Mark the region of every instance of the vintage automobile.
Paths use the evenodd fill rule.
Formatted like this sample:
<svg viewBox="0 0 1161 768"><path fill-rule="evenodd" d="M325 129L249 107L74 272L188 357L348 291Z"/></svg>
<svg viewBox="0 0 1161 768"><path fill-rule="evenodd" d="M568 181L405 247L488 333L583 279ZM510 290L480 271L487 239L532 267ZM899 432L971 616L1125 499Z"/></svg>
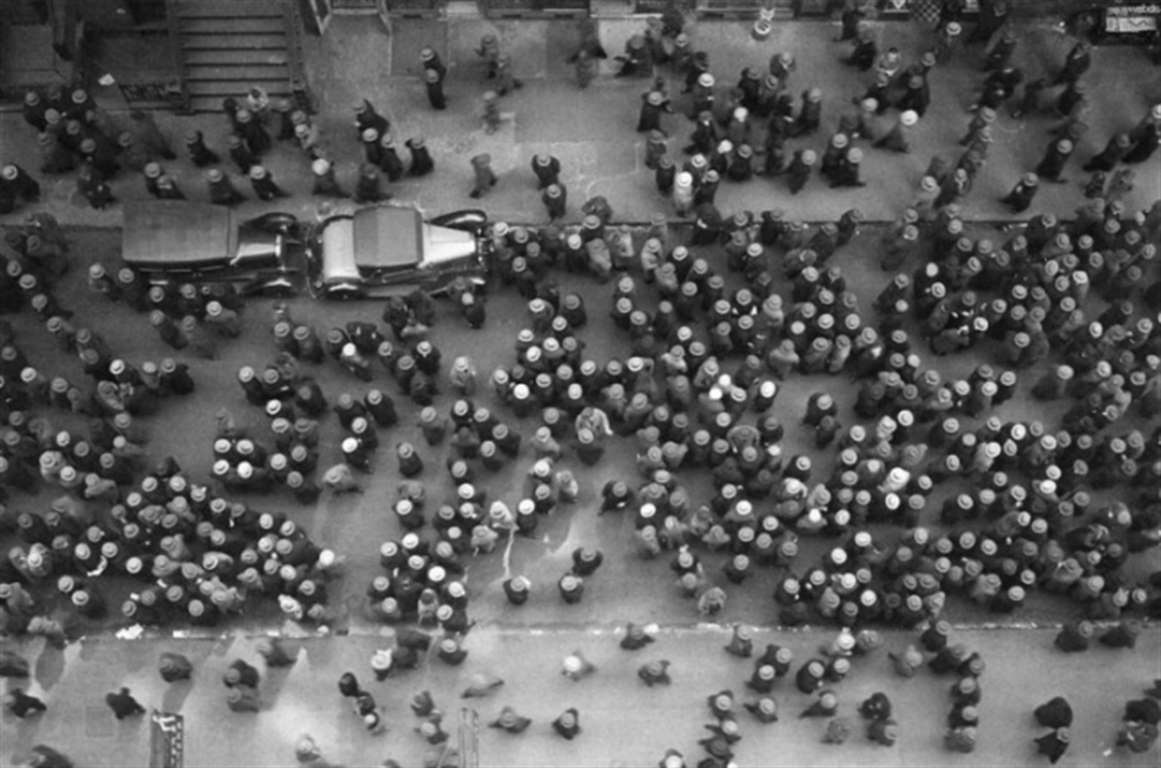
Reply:
<svg viewBox="0 0 1161 768"><path fill-rule="evenodd" d="M454 280L461 277L474 284L483 284L487 276L488 243L484 231L488 219L483 211L471 209L457 211L425 221L416 208L383 204L333 213L313 226L305 238L309 290L315 297L341 299L379 297L402 294L418 288L435 295L444 294Z"/></svg>
<svg viewBox="0 0 1161 768"><path fill-rule="evenodd" d="M205 203L158 200L126 205L122 241L122 258L126 264L146 276L151 284L181 282L229 282L244 294L290 294L302 288L302 267L295 264L295 245L299 243L297 218L287 213L268 213L255 218L241 220L229 209Z"/></svg>

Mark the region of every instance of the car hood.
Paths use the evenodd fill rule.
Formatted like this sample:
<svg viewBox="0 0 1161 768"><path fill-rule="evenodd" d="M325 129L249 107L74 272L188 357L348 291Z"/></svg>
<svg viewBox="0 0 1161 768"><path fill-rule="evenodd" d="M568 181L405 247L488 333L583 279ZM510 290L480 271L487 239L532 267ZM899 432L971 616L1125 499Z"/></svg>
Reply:
<svg viewBox="0 0 1161 768"><path fill-rule="evenodd" d="M435 266L460 259L471 258L477 255L478 245L475 237L471 232L425 223L423 226L425 262Z"/></svg>

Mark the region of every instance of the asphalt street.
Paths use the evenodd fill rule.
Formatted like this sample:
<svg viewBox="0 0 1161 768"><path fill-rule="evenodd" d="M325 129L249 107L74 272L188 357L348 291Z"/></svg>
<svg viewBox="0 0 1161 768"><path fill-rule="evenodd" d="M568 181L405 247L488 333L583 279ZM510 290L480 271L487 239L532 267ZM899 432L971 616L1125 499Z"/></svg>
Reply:
<svg viewBox="0 0 1161 768"><path fill-rule="evenodd" d="M352 106L367 97L392 121L396 143L423 135L435 159L435 173L419 179L405 177L388 188L399 202L414 203L432 215L472 205L470 156L488 151L501 182L484 198L483 205L497 220L540 222L545 214L529 168L533 154L549 152L561 159L573 217L587 196L603 194L612 202L619 221L646 221L657 211L672 213L671 204L656 193L652 173L642 165L644 136L634 132L641 95L649 87L649 79L612 77L613 61L602 63L602 76L583 92L576 88L566 59L578 39L573 21L397 20L393 36L364 17L336 17L327 36L303 40L322 144L342 183L351 188L362 155L353 126ZM792 219L825 220L856 204L870 220L890 220L915 198L921 176L935 153L955 163L982 75L979 47L959 52L931 74L932 107L916 127L916 150L905 155L879 150L866 151L862 176L874 181L869 189L832 191L817 177L796 197L787 193L784 180L757 179L745 184L722 183L717 202L725 210L782 207ZM806 21L780 24L765 42L751 39L747 22L706 20L689 29L693 48L710 52L711 67L723 96L747 64L765 72L771 54L790 51L799 61L788 87L796 94L816 85L824 91L822 129L815 135L790 141L787 147L823 149L843 113L855 110L850 100L864 92L872 77L840 62L851 46L833 42L838 24ZM1084 175L1075 161L1100 151L1113 131L1130 129L1161 97L1161 84L1138 47L1108 46L1095 49L1093 69L1086 75L1090 128L1078 145L1064 185L1044 184L1036 201L1040 208L1068 213L1083 201ZM1012 218L998 200L1040 159L1059 120L1048 113L1016 120L1002 114L996 123L988 163L964 202L965 218L983 220ZM487 135L480 118L483 92L490 87L474 49L484 34L495 33L513 57L513 69L525 86L500 99L503 121L497 133ZM271 206L251 201L241 211L280 209L308 218L314 214L309 166L299 149L284 143L263 160L278 183L299 195ZM1018 26L1019 43L1014 59L1031 78L1053 74L1073 43L1053 23ZM77 224L114 225L121 221L121 206L94 212L76 192L72 176L46 179L44 206ZM193 128L202 130L209 145L225 156L226 119L221 114L176 115L156 113L156 120L184 156L184 135ZM430 43L449 66L447 111L432 111L417 73L418 50ZM30 171L37 167L36 133L15 113L0 114L0 158L19 158ZM907 62L931 47L931 32L918 25L888 21L875 24L882 47L896 46ZM671 156L680 159L691 125L681 113L690 107L678 77L663 69L678 114L666 118ZM644 28L643 19L602 19L597 23L601 40L611 55L621 52L627 39ZM1127 206L1140 208L1161 195L1161 176L1154 162L1139 169ZM201 172L184 159L164 164L180 188L192 199L206 199ZM131 173L111 182L117 198L128 201L147 197L142 179ZM95 90L97 102L115 112L126 106L115 87ZM235 175L236 184L248 194L247 180ZM893 112L883 116L884 130L896 118Z"/></svg>
<svg viewBox="0 0 1161 768"><path fill-rule="evenodd" d="M467 581L472 592L468 663L454 670L434 661L372 690L386 709L387 735L368 737L336 693L335 680L348 667L369 677L368 658L385 630L365 619L363 591L378 566L377 546L400 533L390 509L399 481L389 449L400 439L413 441L429 464L423 478L433 499L452 492L442 465L447 449L424 444L414 415L401 406L401 425L387 433L364 492L301 508L287 495L248 498L256 507L284 510L315 539L346 557L346 576L332 587L334 613L325 637L303 637L297 666L268 676L262 688L266 709L255 716L227 712L218 679L235 655L253 659L253 637L272 630L304 635L268 607L205 639L113 641L114 621L79 629L87 636L62 653L21 645L36 665L33 692L47 697L50 712L35 722L0 719L0 767L37 742L57 743L83 766L144 766L149 739L144 724L114 722L100 699L120 684L130 685L145 704L187 716L187 766L291 765L294 738L312 733L329 759L362 767L394 755L405 766L417 764L424 749L405 704L414 691L429 687L454 724L461 703L454 696L471 673L488 670L508 680L501 692L476 707L485 722L508 703L535 719L524 737L481 730L481 766L633 766L654 764L670 745L698 757L705 696L728 685L740 695L750 668L720 652L724 630L699 625L696 607L680 595L665 561L645 562L633 555L629 520L593 514L600 487L614 477L636 481L631 440L614 441L600 466L579 471L579 502L543 522L534 538L473 561ZM349 118L351 104L366 95L391 116L401 137L424 134L436 157L437 173L392 187L397 199L434 214L470 205L470 155L490 151L502 182L481 202L495 219L540 224L543 212L528 163L535 152L561 157L575 218L586 195L607 195L619 221L641 221L670 208L641 164L641 137L632 131L643 83L603 77L579 95L560 60L574 33L560 23L404 22L393 37L340 16L327 39L307 41L321 127L344 179L352 177L359 157ZM746 720L738 757L742 765L1034 765L1032 707L1059 692L1070 696L1078 713L1072 748L1059 765L1155 765L1156 755L1107 754L1123 703L1161 673L1161 629L1147 626L1135 652L1097 651L1065 658L1050 647L1055 623L1075 617L1074 607L1061 599L1036 597L998 631L981 628L994 617L954 599L948 617L971 627L956 634L988 659L980 746L973 755L952 755L941 748L949 681L922 674L906 683L892 675L884 650L902 648L911 638L897 632L840 687L841 711L857 722L854 705L875 689L889 693L901 714L902 736L894 749L873 746L857 733L841 748L819 744L823 722L796 719L807 698L790 689L777 693L784 720L768 727ZM956 157L979 67L970 54L935 72L935 105L920 127L918 152L904 156L868 151L866 189L834 193L818 182L792 198L779 180L721 187L722 210L785 208L788 217L824 222L857 205L870 220L889 221L908 203L933 151ZM271 299L246 304L242 338L220 345L216 360L188 360L199 389L144 420L152 457L172 455L193 475L207 476L217 409L225 408L256 432L265 421L233 381L239 365L263 365L274 356ZM77 265L57 291L62 303L135 363L172 354L139 314L89 294L82 275L87 263L117 264L121 207L95 213L76 198L70 176L45 184L45 203L0 219L0 225L16 223L29 210L47 210L69 225ZM866 83L836 60L846 49L829 41L837 27L823 23L784 24L767 43L755 43L741 22L701 23L692 34L727 84L745 63L763 67L771 52L789 48L800 59L794 89L819 84L827 94L823 133L793 145L821 147L842 110ZM1092 75L1093 125L1077 155L1098 151L1111 130L1130 127L1161 96L1156 76L1125 77L1145 65L1137 48L1100 48ZM472 332L443 305L431 338L447 361L469 354L482 374L512 362L514 335L528 323L522 303L510 289L489 298L486 328ZM966 218L983 221L1007 218L994 201L1040 158L1053 119L1044 115L1022 123L1003 117L990 161L964 205ZM491 28L512 46L525 87L503 101L507 119L499 133L484 135L475 113L484 84L471 48ZM834 451L816 452L794 426L811 391L835 393L844 425L854 423L852 382L823 376L796 376L785 382L774 411L788 426L785 453L811 452L820 476L830 471ZM561 282L584 295L592 322L582 333L587 355L600 362L623 353L626 341L607 316L610 286L562 274ZM876 227L834 256L868 316L871 301L889 277L877 267ZM410 51L431 39L451 65L449 113L428 109ZM768 627L777 621L770 576L731 588L722 619ZM8 317L25 352L49 373L80 381L83 375L27 314ZM566 607L556 595L555 583L580 545L603 549L606 563L588 582L583 603ZM290 314L322 331L354 319L378 320L378 303L326 304L299 297L289 303ZM1031 26L1022 32L1020 54L1031 68L1050 69L1071 43L1049 26ZM35 168L34 135L15 115L0 115L0 156ZM156 654L173 648L188 653L198 666L193 684L166 689L155 673ZM662 624L660 642L634 656L617 649L612 633L627 620ZM269 160L277 180L299 193L310 187L305 164L295 149L282 145ZM1026 390L997 410L1000 418L1057 421L1064 405L1031 402ZM1070 211L1083 201L1078 168L1065 185L1045 187L1033 210ZM492 498L518 499L530 459L526 455L485 480ZM995 362L997 349L987 343L935 363L946 379L964 377L980 362ZM220 142L226 127L221 115L157 116L177 140L195 125ZM368 388L330 361L310 368L330 398ZM1126 207L1135 211L1161 196L1157 158L1140 168ZM671 688L648 690L635 679L636 665L662 656L674 662ZM559 677L560 656L576 647L600 667L594 678L575 684ZM566 747L546 728L566 705L580 708L584 733ZM533 582L533 599L522 610L508 607L498 584L510 573L525 573ZM926 46L925 31L893 23L879 31L911 58ZM771 634L802 658L834 633L816 629ZM602 40L615 52L641 21L601 22ZM196 169L182 159L171 168L191 198L203 193ZM113 184L124 205L146 197L141 179L128 177ZM326 421L322 465L338 460L337 423ZM311 217L317 200L301 193L277 207ZM707 476L697 471L681 477L696 501L707 494ZM1133 578L1159 567L1156 549L1130 564ZM799 562L814 562L828 541L805 542ZM41 509L53 496L47 492L12 502ZM684 143L685 119L674 116L673 152ZM995 226L970 226L974 236L1007 237ZM522 429L530 425L489 401L504 419ZM116 585L108 598L116 606L129 585ZM54 426L82 426L53 411ZM707 556L707 570L716 574L721 556ZM247 202L243 215L270 208ZM1033 382L1045 368L1036 368L1021 378Z"/></svg>
<svg viewBox="0 0 1161 768"><path fill-rule="evenodd" d="M656 765L669 747L683 751L692 766L704 754L697 741L710 733L702 726L712 721L705 698L726 688L733 691L742 737L735 749L739 765L755 768L814 766L985 766L992 768L1047 765L1031 741L1041 733L1030 712L1052 696L1064 695L1073 707L1072 747L1056 765L1068 768L1155 766L1157 752L1136 755L1111 748L1125 700L1139 698L1148 681L1161 674L1161 635L1147 632L1134 651L1095 650L1066 657L1052 647L1053 630L954 630L951 638L985 654L978 748L970 755L947 753L942 742L953 679L922 670L911 680L896 676L886 654L913 642L913 636L889 631L883 648L855 661L850 676L833 687L839 698L838 715L851 721L851 737L841 746L820 743L828 720L798 716L813 701L784 679L773 692L780 721L763 725L740 708L756 696L745 687L753 664L724 653L728 631L710 628L662 629L654 643L639 651L620 650L618 633L605 629L476 628L467 637L468 659L454 668L434 658L379 683L369 673L370 654L390 641L372 636L287 641L298 660L292 668L263 672L260 713L234 713L227 710L221 677L236 657L262 667L253 638L119 641L96 637L70 646L64 653L29 644L38 682L30 690L48 699L48 712L24 723L6 714L0 722L0 766L38 742L67 746L80 768L137 768L148 764L149 728L143 717L116 721L102 702L104 694L126 684L144 706L184 714L186 768L273 768L294 765L293 746L301 734L311 734L328 760L353 768L372 768L391 757L407 768L419 766L432 749L414 730L420 721L407 707L412 695L429 689L455 747L462 706L479 716L478 765L488 768L641 768ZM888 694L901 732L893 748L867 741L857 705L876 690ZM337 677L350 669L381 705L387 733L369 735L336 689ZM757 631L756 648L775 641L803 660L833 638L833 632ZM166 685L156 673L157 658L162 651L184 652L196 665L192 681ZM659 658L671 661L669 686L648 687L636 678L637 667ZM488 727L505 705L534 721L526 732L516 736ZM598 669L577 683L560 675L563 656L578 650ZM579 710L582 733L567 743L548 724L570 706ZM479 672L501 678L504 684L485 698L459 698Z"/></svg>

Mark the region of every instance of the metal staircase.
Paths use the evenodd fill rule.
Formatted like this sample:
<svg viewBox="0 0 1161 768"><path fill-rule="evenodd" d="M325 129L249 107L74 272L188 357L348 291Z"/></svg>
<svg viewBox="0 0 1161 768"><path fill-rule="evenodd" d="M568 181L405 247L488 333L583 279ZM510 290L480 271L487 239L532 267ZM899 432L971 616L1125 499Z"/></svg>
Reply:
<svg viewBox="0 0 1161 768"><path fill-rule="evenodd" d="M261 87L272 97L304 97L305 85L298 39L298 26L290 4L275 0L171 0L169 19L179 46L183 87L188 111L218 111L224 98L243 96L250 87Z"/></svg>

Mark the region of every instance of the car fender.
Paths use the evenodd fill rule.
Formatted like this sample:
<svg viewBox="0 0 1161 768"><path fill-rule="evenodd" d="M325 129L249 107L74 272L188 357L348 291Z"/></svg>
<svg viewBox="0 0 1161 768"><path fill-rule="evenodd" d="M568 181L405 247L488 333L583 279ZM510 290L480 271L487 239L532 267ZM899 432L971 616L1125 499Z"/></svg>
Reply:
<svg viewBox="0 0 1161 768"><path fill-rule="evenodd" d="M480 209L463 209L438 216L429 220L430 224L471 232L478 235L487 224L487 213Z"/></svg>
<svg viewBox="0 0 1161 768"><path fill-rule="evenodd" d="M299 234L300 223L296 217L286 212L270 212L249 220L245 224L271 234L278 234L293 238L297 238Z"/></svg>

